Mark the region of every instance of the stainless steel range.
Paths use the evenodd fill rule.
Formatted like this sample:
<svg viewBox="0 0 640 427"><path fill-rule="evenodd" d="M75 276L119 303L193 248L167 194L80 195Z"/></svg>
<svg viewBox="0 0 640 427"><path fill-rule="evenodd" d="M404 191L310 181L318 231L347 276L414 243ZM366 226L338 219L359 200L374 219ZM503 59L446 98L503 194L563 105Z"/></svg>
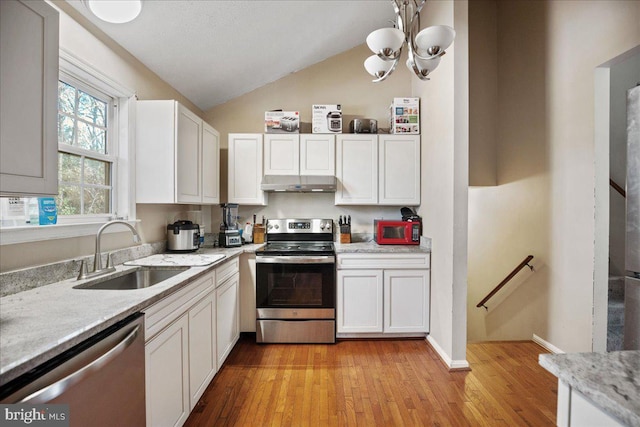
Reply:
<svg viewBox="0 0 640 427"><path fill-rule="evenodd" d="M266 245L256 251L256 339L258 343L335 343L336 277L335 254L333 244L333 221L329 219L272 219L267 221Z"/></svg>

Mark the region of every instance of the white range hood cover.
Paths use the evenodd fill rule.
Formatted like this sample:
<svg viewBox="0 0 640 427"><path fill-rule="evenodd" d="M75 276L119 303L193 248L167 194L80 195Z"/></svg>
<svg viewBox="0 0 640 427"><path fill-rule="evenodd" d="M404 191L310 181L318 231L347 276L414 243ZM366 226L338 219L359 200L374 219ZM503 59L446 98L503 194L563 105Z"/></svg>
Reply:
<svg viewBox="0 0 640 427"><path fill-rule="evenodd" d="M291 175L264 175L262 181L261 186L261 190L267 192L335 192L337 187L335 176L313 176Z"/></svg>

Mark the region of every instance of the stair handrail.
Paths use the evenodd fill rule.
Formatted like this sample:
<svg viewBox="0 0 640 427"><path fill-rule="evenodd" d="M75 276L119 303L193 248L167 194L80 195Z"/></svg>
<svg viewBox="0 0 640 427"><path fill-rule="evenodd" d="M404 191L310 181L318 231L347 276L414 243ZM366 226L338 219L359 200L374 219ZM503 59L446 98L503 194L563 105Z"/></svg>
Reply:
<svg viewBox="0 0 640 427"><path fill-rule="evenodd" d="M532 255L528 255L519 265L488 294L476 305L477 308L484 307L488 312L488 308L485 304L504 286L523 268L526 266L530 268L534 272L534 267L528 263L535 257Z"/></svg>
<svg viewBox="0 0 640 427"><path fill-rule="evenodd" d="M621 186L612 179L610 177L610 186L614 188L622 197L626 198L626 193L625 189L621 187Z"/></svg>

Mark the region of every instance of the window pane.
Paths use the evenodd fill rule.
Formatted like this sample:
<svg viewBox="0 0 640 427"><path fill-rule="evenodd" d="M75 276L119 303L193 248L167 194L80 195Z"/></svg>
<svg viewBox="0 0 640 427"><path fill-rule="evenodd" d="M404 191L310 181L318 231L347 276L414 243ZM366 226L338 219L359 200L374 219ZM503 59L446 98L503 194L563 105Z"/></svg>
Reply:
<svg viewBox="0 0 640 427"><path fill-rule="evenodd" d="M110 185L110 176L109 169L110 163L102 161L91 159L86 158L84 168L84 174L85 183L89 184Z"/></svg>
<svg viewBox="0 0 640 427"><path fill-rule="evenodd" d="M90 122L104 127L106 123L106 114L107 104L82 91L79 91L78 104L78 117L79 117Z"/></svg>
<svg viewBox="0 0 640 427"><path fill-rule="evenodd" d="M75 88L59 80L58 95L58 109L69 114L74 115L75 109Z"/></svg>
<svg viewBox="0 0 640 427"><path fill-rule="evenodd" d="M76 155L65 153L59 152L59 179L60 183L74 183L81 184L81 157Z"/></svg>
<svg viewBox="0 0 640 427"><path fill-rule="evenodd" d="M56 199L56 203L58 211L58 215L77 215L81 214L80 190L80 186L64 185L59 185L59 193Z"/></svg>
<svg viewBox="0 0 640 427"><path fill-rule="evenodd" d="M78 120L78 146L85 149L101 153L106 153L106 133L103 129L92 126Z"/></svg>
<svg viewBox="0 0 640 427"><path fill-rule="evenodd" d="M61 114L58 114L58 142L70 145L74 145L74 122L71 118Z"/></svg>
<svg viewBox="0 0 640 427"><path fill-rule="evenodd" d="M106 189L98 188L93 188L89 187L84 189L84 202L85 214L96 214L109 213L109 202L110 190Z"/></svg>

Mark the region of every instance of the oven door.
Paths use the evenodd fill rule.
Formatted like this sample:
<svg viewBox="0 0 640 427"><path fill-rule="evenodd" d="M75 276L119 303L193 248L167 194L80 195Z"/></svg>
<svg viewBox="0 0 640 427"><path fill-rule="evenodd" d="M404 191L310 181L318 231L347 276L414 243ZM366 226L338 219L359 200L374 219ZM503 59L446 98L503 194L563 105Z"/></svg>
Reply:
<svg viewBox="0 0 640 427"><path fill-rule="evenodd" d="M265 255L256 257L256 309L335 309L335 259L334 255L324 256L272 256Z"/></svg>

